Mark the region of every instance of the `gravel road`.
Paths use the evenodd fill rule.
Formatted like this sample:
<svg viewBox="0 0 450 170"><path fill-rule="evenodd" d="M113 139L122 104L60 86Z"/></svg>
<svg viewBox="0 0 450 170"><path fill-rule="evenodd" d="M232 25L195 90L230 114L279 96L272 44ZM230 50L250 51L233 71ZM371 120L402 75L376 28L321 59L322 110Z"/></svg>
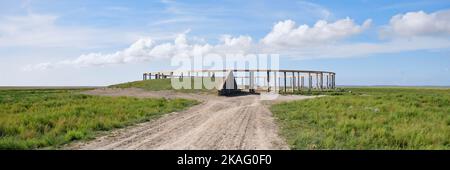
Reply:
<svg viewBox="0 0 450 170"><path fill-rule="evenodd" d="M79 142L67 147L70 149L180 149L218 149L222 150L237 149L289 149L284 140L278 136L278 127L271 113L268 109L269 105L274 102L305 99L312 97L300 96L282 96L275 101L268 102L260 100L259 95L249 95L233 97L225 97L203 94L176 93L169 91L158 91L150 92L135 88L127 89L120 89L102 88L85 92L83 93L92 95L113 96L154 97L179 98L186 98L201 101L201 103L184 111L178 112L170 113L158 119L121 129L115 130L107 134L87 142Z"/></svg>

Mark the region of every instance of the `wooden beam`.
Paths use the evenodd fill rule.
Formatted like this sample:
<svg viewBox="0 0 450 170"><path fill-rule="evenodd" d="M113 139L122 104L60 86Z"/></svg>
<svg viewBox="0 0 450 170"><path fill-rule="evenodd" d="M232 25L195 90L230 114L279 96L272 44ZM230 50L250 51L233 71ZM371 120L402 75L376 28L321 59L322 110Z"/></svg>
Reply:
<svg viewBox="0 0 450 170"><path fill-rule="evenodd" d="M286 72L282 72L284 73L284 91L286 94L287 88L286 85L287 87L286 78Z"/></svg>
<svg viewBox="0 0 450 170"><path fill-rule="evenodd" d="M250 92L254 92L255 88L254 90L254 72L249 72L250 76L249 77L249 88Z"/></svg>

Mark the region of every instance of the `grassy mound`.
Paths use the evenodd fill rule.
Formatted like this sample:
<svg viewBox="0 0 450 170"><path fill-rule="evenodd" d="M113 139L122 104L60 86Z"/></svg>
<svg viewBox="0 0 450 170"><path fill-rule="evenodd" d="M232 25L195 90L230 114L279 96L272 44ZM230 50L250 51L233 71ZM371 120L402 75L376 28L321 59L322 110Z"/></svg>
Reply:
<svg viewBox="0 0 450 170"><path fill-rule="evenodd" d="M286 138L292 149L450 149L450 89L425 89L403 88L347 88L351 92L336 96L330 96L301 101L297 101L275 105L271 109L281 125L281 133Z"/></svg>
<svg viewBox="0 0 450 170"><path fill-rule="evenodd" d="M191 81L191 88L185 89L175 89L173 88L171 83L171 79L155 79L139 81L130 82L114 85L109 86L109 87L116 88L140 88L146 90L152 91L169 90L173 90L178 92L197 93L217 93L217 90L213 89L208 89L203 86L202 87L198 89L194 89L194 83L197 82L202 82L202 78L192 78Z"/></svg>

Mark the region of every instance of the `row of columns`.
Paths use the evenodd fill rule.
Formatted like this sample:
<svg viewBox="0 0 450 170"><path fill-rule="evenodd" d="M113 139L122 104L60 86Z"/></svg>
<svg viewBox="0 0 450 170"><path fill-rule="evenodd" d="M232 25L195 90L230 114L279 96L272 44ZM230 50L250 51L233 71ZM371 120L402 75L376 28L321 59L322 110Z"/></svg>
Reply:
<svg viewBox="0 0 450 170"><path fill-rule="evenodd" d="M291 91L305 89L305 76L300 75L304 72L281 72L282 73L280 77L276 78L276 74L273 74L275 78L274 79L275 83L274 84L276 89L277 83L278 85L278 89L283 91L286 92L288 91L288 83L287 85L288 77L289 75L290 77L290 82L289 86ZM335 73L312 72L308 72L307 74L308 80L308 87L307 87L309 90L314 89L334 89L335 87ZM264 83L268 85L267 91L270 92L271 90L269 84L270 86L270 73L268 70L267 75L267 82ZM314 73L316 78L315 85L316 86L313 86L314 78L313 78ZM324 79L324 74L326 74L325 77L325 82ZM288 73L292 74L288 75ZM278 83L276 82L278 79Z"/></svg>
<svg viewBox="0 0 450 170"><path fill-rule="evenodd" d="M272 79L271 78L271 72L273 73L273 84L275 89L282 90L287 93L288 89L288 83L287 85L288 76L290 76L290 85L292 91L298 90L305 89L305 73L308 78L308 85L307 89L311 90L312 89L334 89L336 84L335 83L335 73L313 72L286 72L267 71L267 73L264 84L268 85L267 86L267 91L272 91L270 83ZM170 75L166 75L163 73L154 73L156 74L148 73L143 73L143 80L154 79L174 78L174 73L170 71ZM255 71L249 71L249 89L251 92L255 92ZM188 77L195 76L191 72L187 72ZM176 77L184 78L183 72ZM313 87L313 77L315 77L315 87ZM280 77L277 78L277 73L282 73ZM199 77L199 72L196 72L196 76ZM208 76L211 77L211 72L208 72ZM213 77L216 74L212 73ZM202 78L204 73L202 72ZM277 89L277 84L279 85ZM242 83L244 82L242 79ZM278 84L277 82L278 78Z"/></svg>
<svg viewBox="0 0 450 170"><path fill-rule="evenodd" d="M288 91L288 86L291 91L305 89L305 76L302 76L302 73L307 73L305 72L279 72L281 73L278 78L276 77L278 72L273 72L274 88L286 92ZM308 90L315 89L321 89L319 90L328 89L335 89L335 73L311 72L307 72L308 84ZM255 88L254 83L256 80L254 75L256 71L250 71L248 76L249 80L249 90L254 92ZM272 90L270 84L272 79L271 76L271 71L267 71L267 75L266 75L264 84L267 88L268 93ZM315 86L313 86L314 80L314 74L315 76ZM290 80L289 86L287 80L288 82L288 75ZM242 84L245 82L242 78ZM325 80L324 82L324 78L326 78ZM278 84L277 82L278 79Z"/></svg>
<svg viewBox="0 0 450 170"><path fill-rule="evenodd" d="M158 73L154 74L150 73L143 73L143 80L148 80L152 79L152 75L153 77L153 79L162 79L169 78L173 77L173 71L170 75L166 75L162 73Z"/></svg>

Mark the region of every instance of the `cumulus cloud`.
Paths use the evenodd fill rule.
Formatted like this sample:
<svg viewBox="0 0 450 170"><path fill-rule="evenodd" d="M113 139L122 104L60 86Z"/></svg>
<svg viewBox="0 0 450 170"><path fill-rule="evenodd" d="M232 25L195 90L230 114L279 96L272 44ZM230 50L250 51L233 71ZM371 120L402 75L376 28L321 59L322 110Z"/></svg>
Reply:
<svg viewBox="0 0 450 170"><path fill-rule="evenodd" d="M42 63L35 65L30 65L23 68L24 71L37 70L43 70L53 68L68 66L75 66L79 67L92 66L101 66L113 64L121 64L125 63L147 61L170 58L180 56L201 56L210 53L217 53L221 54L228 53L246 53L247 51L252 49L252 39L248 36L242 36L234 37L227 35L222 36L220 44L215 45L211 45L207 43L203 44L193 44L189 42L186 36L186 33L182 33L175 38L173 42L161 43L158 44L150 38L141 38L127 48L126 49L107 54L99 53L94 53L84 54L72 60L66 60L54 63Z"/></svg>
<svg viewBox="0 0 450 170"><path fill-rule="evenodd" d="M349 18L345 18L332 23L322 20L317 21L314 26L311 27L307 25L301 25L297 27L295 22L291 20L282 21L277 23L269 34L262 39L262 43L269 45L288 46L297 46L314 44L319 43L324 43L337 40L353 35L360 33L365 29L369 27L371 23L370 19L366 20L362 25L355 24L353 20Z"/></svg>
<svg viewBox="0 0 450 170"><path fill-rule="evenodd" d="M345 18L333 22L329 22L322 20L317 21L313 26L304 25L296 26L295 22L291 20L281 21L274 25L272 29L268 34L258 41L254 41L252 37L244 35L238 36L224 35L220 37L218 44L211 44L186 37L188 32L180 33L170 42L160 42L148 37L141 38L136 41L127 48L111 53L92 53L84 54L74 59L61 61L54 63L43 63L25 67L25 70L44 69L54 68L68 66L82 67L87 66L101 66L113 64L120 64L133 62L152 61L177 57L205 56L212 53L221 55L232 54L263 53L274 53L279 54L283 57L289 57L296 59L335 58L354 57L385 53L395 53L404 51L425 50L430 50L450 48L450 39L446 37L412 37L391 39L387 41L369 42L341 41L344 39L358 34L370 27L371 23L370 19L365 20L362 24L356 24L351 18ZM413 13L426 16L424 20L432 20L432 22L427 21L425 25L433 25L431 30L422 28L421 24L411 24L411 14L397 15L392 18L389 26L392 30L401 31L408 28L411 30L403 32L408 35L412 34L417 35L446 32L448 21L444 21L442 17L449 14L446 12L438 12L429 14ZM419 25L417 29L409 28L412 25ZM398 26L399 23L403 23L407 26ZM416 22L423 23L423 19Z"/></svg>
<svg viewBox="0 0 450 170"><path fill-rule="evenodd" d="M390 35L407 37L418 36L429 36L450 35L450 9L427 14L425 11L409 12L404 14L400 14L393 16L390 20L389 25L384 28L382 32L382 36L392 36Z"/></svg>

